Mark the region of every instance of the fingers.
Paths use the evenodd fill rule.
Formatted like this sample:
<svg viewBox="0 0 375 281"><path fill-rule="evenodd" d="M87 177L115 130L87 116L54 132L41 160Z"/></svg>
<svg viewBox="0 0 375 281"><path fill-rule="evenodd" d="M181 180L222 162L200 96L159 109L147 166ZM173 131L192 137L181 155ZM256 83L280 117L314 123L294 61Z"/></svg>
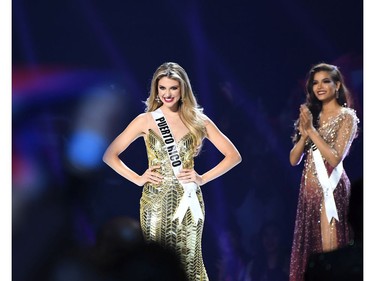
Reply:
<svg viewBox="0 0 375 281"><path fill-rule="evenodd" d="M160 165L154 165L156 166L151 166L147 169L151 171L152 171L156 169L159 169L160 167Z"/></svg>
<svg viewBox="0 0 375 281"><path fill-rule="evenodd" d="M159 172L155 171L155 170L160 168L159 164L158 166L150 166L145 172L142 176L145 182L149 182L155 184L160 184L163 179L163 177ZM177 176L178 180L182 182L182 183L195 182L199 181L199 178L197 178L197 175L194 169L182 169L178 175Z"/></svg>
<svg viewBox="0 0 375 281"><path fill-rule="evenodd" d="M163 179L160 175L156 173L151 173L153 174L149 174L148 177L148 182L150 182L154 184L158 184L161 183L162 179Z"/></svg>
<svg viewBox="0 0 375 281"><path fill-rule="evenodd" d="M312 115L310 111L307 107L306 105L301 105L300 109L300 113L299 117L300 121L300 125L304 128L308 127L312 125L312 119L313 119Z"/></svg>
<svg viewBox="0 0 375 281"><path fill-rule="evenodd" d="M182 169L177 177L179 180L185 183L186 182L190 182L195 181L196 177L196 174L194 170L192 169Z"/></svg>
<svg viewBox="0 0 375 281"><path fill-rule="evenodd" d="M159 184L162 180L163 178L161 174L155 171L155 170L160 168L160 166L158 165L156 166L150 166L146 171L144 174L144 175L146 182L149 182L155 184Z"/></svg>
<svg viewBox="0 0 375 281"><path fill-rule="evenodd" d="M301 105L300 108L300 116L304 116L307 119L312 119L312 114L308 107L305 105Z"/></svg>
<svg viewBox="0 0 375 281"><path fill-rule="evenodd" d="M309 118L311 113L307 110L301 110L300 114L300 118L301 117L304 119L308 119Z"/></svg>

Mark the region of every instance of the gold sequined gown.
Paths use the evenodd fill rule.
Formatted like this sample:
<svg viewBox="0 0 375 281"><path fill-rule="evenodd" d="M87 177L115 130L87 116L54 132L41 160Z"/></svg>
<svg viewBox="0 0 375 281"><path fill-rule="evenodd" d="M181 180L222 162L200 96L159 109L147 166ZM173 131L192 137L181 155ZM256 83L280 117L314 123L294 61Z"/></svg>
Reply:
<svg viewBox="0 0 375 281"><path fill-rule="evenodd" d="M175 249L181 258L182 263L190 281L208 280L202 257L201 242L204 221L200 220L196 226L189 208L184 217L180 225L177 219L173 221L173 216L183 194L183 188L174 175L163 139L151 129L145 138L149 166L160 165L159 173L163 174L163 180L161 184L155 185L150 183L144 184L142 195L140 202L140 217L141 225L144 236L147 241L155 241L165 246ZM189 132L181 139L177 143L178 150L183 164L183 168L193 168L194 164L194 158L193 137ZM200 188L196 192L203 213L204 215L204 204Z"/></svg>
<svg viewBox="0 0 375 281"><path fill-rule="evenodd" d="M310 149L305 155L304 168L302 173L295 225L291 256L290 271L290 281L300 281L304 280L305 267L310 254L323 251L322 244L321 226L320 224L322 207L324 209L324 197L321 186L318 179L313 157ZM358 119L354 110L343 107L339 115L322 124L318 130L323 139L338 153L343 153L343 159L347 155L352 142L356 135ZM334 196L338 214L339 221L335 221L333 226L331 222L332 229L336 231L337 247L342 247L348 244L350 238L347 219L350 191L350 182L344 170L338 184L334 191ZM333 169L325 160L324 162L328 172L331 173Z"/></svg>

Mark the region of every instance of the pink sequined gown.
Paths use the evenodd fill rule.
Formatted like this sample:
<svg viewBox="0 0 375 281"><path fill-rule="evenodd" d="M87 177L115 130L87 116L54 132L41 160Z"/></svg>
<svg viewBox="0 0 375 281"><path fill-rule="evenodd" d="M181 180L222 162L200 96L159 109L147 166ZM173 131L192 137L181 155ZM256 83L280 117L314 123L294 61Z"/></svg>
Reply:
<svg viewBox="0 0 375 281"><path fill-rule="evenodd" d="M323 192L318 179L311 150L305 154L304 167L301 179L294 233L291 256L290 271L290 281L300 281L304 280L305 267L310 254L323 251L320 219L321 221L321 211L324 204ZM359 121L354 110L343 107L340 114L321 125L318 131L328 144L339 154L343 154L344 158L348 153L353 140L356 136ZM339 218L339 222L335 220L337 247L341 247L347 245L349 241L349 230L347 220L347 216L350 192L350 182L344 170L338 184L334 191L334 196ZM329 173L332 172L332 168L325 160L325 165Z"/></svg>

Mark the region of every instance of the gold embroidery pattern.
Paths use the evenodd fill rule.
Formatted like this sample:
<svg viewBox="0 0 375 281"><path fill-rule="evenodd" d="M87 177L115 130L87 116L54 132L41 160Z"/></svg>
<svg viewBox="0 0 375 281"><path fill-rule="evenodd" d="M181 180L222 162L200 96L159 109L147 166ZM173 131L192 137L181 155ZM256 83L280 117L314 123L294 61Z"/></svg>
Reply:
<svg viewBox="0 0 375 281"><path fill-rule="evenodd" d="M147 241L155 241L163 245L176 250L180 257L190 281L205 280L209 280L204 265L202 256L201 245L203 226L204 222L201 219L196 226L189 208L186 213L182 223L178 225L178 220L172 220L174 214L183 195L183 188L174 175L168 156L167 150L160 136L150 129L148 134L145 139L149 166L160 165L158 172L163 175L163 181L158 185L147 183L143 188L142 196L140 202L140 217L141 225L144 236ZM183 168L194 168L194 157L193 136L189 133L176 143L183 164ZM204 215L204 202L200 188L198 186L197 195Z"/></svg>

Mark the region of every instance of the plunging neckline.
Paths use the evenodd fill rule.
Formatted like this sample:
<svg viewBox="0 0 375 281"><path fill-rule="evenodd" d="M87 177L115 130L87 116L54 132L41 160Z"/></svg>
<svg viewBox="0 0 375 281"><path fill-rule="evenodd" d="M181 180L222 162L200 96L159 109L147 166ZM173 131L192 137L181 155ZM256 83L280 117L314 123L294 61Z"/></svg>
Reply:
<svg viewBox="0 0 375 281"><path fill-rule="evenodd" d="M152 132L153 134L154 135L162 142L164 143L164 141L162 137L163 136L161 136L153 130L154 129L149 128L149 133ZM190 131L188 132L184 135L177 141L176 140L174 141L178 144L183 140L188 137L191 133Z"/></svg>

